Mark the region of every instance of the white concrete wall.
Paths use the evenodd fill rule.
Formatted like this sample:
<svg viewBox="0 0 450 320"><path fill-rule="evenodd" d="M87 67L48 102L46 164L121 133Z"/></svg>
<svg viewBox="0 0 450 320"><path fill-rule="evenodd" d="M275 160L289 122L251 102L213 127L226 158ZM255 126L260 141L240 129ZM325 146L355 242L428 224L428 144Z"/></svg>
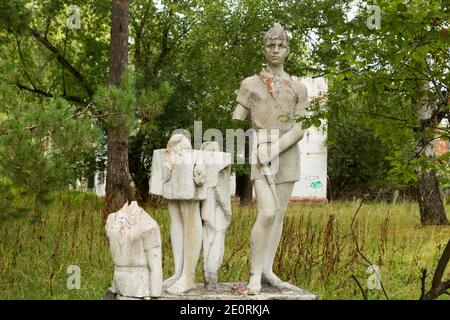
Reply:
<svg viewBox="0 0 450 320"><path fill-rule="evenodd" d="M300 152L300 180L295 184L292 196L295 199L304 199L325 200L327 192L327 149L325 144L327 137L326 129L327 125L324 120L319 128L312 127L307 130L303 139L299 142ZM308 95L311 100L319 96L325 96L328 91L328 86L327 79L323 77L315 78L305 77L300 80L308 87Z"/></svg>
<svg viewBox="0 0 450 320"><path fill-rule="evenodd" d="M103 173L99 172L95 172L94 188L92 189L87 188L87 182L86 180L80 181L80 179L77 179L75 185L75 189L78 190L83 190L87 192L91 192L95 193L98 197L104 197L106 194L105 190L106 186L106 169Z"/></svg>
<svg viewBox="0 0 450 320"><path fill-rule="evenodd" d="M96 171L95 178L95 192L97 196L102 197L106 196L106 169L103 173L97 172Z"/></svg>
<svg viewBox="0 0 450 320"><path fill-rule="evenodd" d="M326 123L323 123L322 127L318 128L312 128L308 129L303 139L299 142L300 152L300 180L295 184L292 197L299 199L307 199L322 200L326 199L327 183L327 150L325 145L326 137Z"/></svg>

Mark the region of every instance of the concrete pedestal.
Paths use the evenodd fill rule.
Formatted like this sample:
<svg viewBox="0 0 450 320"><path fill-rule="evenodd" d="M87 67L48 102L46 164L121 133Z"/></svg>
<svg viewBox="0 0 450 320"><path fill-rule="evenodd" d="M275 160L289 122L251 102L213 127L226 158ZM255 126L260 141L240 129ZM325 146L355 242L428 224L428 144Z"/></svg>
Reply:
<svg viewBox="0 0 450 320"><path fill-rule="evenodd" d="M218 284L216 289L212 290L205 288L203 284L198 284L196 290L193 290L183 295L172 295L165 293L163 297L159 298L159 300L318 300L318 297L314 294L301 289L290 291L284 291L268 286L263 286L260 294L256 295L246 295L246 283L234 282L236 283L222 283Z"/></svg>
<svg viewBox="0 0 450 320"><path fill-rule="evenodd" d="M235 282L233 283L221 283L217 285L216 289L206 289L203 284L197 284L197 289L191 291L186 294L180 295L174 295L164 292L163 296L155 300L254 300L258 301L269 300L319 300L318 296L302 289L298 288L298 290L284 291L268 286L263 286L260 294L256 295L246 295L246 283L240 282ZM148 299L139 299L123 297L119 297L108 291L103 295L102 300L150 300Z"/></svg>

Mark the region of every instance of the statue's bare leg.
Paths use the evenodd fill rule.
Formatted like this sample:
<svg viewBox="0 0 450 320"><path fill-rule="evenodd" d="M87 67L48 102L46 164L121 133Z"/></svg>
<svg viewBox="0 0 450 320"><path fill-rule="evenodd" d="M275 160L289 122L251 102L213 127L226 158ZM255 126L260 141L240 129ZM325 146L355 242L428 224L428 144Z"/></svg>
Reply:
<svg viewBox="0 0 450 320"><path fill-rule="evenodd" d="M225 241L225 234L230 222L229 218L221 207L216 204L216 201L214 201L215 211L214 221L212 225L209 225L209 234L211 238L208 255L206 259L204 258L206 262L205 267L205 276L207 280L207 286L209 289L213 289L217 288L219 270L221 266L223 261Z"/></svg>
<svg viewBox="0 0 450 320"><path fill-rule="evenodd" d="M179 205L178 201L170 200L168 202L168 207L171 220L170 231L170 236L174 262L174 273L171 277L164 281L163 288L168 288L174 284L176 280L180 277L183 267L183 222Z"/></svg>
<svg viewBox="0 0 450 320"><path fill-rule="evenodd" d="M251 247L250 249L251 253L250 261L251 265L250 270L250 279L247 288L250 295L259 294L261 290L261 280L266 251L268 244L268 236L274 222L276 210L275 199L274 199L269 185L265 179L257 179L253 181L256 195L257 211L257 217L251 233L250 241Z"/></svg>
<svg viewBox="0 0 450 320"><path fill-rule="evenodd" d="M208 282L208 288L213 289L217 287L218 279L218 273L223 260L224 251L224 247L225 231L219 231L215 230L214 235L213 241L210 248L206 268L206 275Z"/></svg>
<svg viewBox="0 0 450 320"><path fill-rule="evenodd" d="M195 274L202 244L202 226L200 214L199 202L187 200L185 201L180 201L180 206L184 229L183 238L183 269L181 275L171 287L167 290L169 293L176 294L184 293L195 288Z"/></svg>
<svg viewBox="0 0 450 320"><path fill-rule="evenodd" d="M209 224L208 222L204 222L203 229L203 240L202 244L203 264L202 268L205 281L205 283L208 284L209 280L207 276L207 268L210 251L214 236L212 228Z"/></svg>
<svg viewBox="0 0 450 320"><path fill-rule="evenodd" d="M207 199L202 202L201 209L201 216L203 220L203 241L202 245L203 255L203 264L202 268L205 281L205 283L208 287L211 281L208 271L208 266L212 244L214 240L214 236L215 210L216 205L215 196L213 193L209 193Z"/></svg>
<svg viewBox="0 0 450 320"><path fill-rule="evenodd" d="M283 183L277 185L277 193L280 205L280 209L276 216L272 227L268 235L268 242L265 254L262 277L263 281L271 285L280 289L294 289L296 287L278 278L273 272L273 265L275 257L280 241L282 233L284 217L286 212L290 197L293 191L294 183Z"/></svg>

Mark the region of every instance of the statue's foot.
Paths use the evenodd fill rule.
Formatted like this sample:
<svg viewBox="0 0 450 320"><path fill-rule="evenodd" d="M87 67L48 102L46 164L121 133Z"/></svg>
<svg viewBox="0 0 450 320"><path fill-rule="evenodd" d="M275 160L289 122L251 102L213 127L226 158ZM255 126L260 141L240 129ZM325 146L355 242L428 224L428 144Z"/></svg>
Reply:
<svg viewBox="0 0 450 320"><path fill-rule="evenodd" d="M218 279L217 273L207 272L205 275L205 287L209 290L213 290L217 289Z"/></svg>
<svg viewBox="0 0 450 320"><path fill-rule="evenodd" d="M266 272L262 274L262 282L265 284L275 287L279 286L280 284L284 282L272 272Z"/></svg>
<svg viewBox="0 0 450 320"><path fill-rule="evenodd" d="M178 274L174 275L169 278L163 282L163 288L165 288L166 289L171 287L180 277L180 275L176 275Z"/></svg>
<svg viewBox="0 0 450 320"><path fill-rule="evenodd" d="M295 291L299 289L298 287L287 282L283 281L272 272L268 273L263 273L262 276L262 281L267 284L278 289L282 290L286 290L290 291L294 290Z"/></svg>
<svg viewBox="0 0 450 320"><path fill-rule="evenodd" d="M187 292L196 288L195 283L193 280L188 280L184 277L180 277L174 284L167 289L168 294L180 294L187 293Z"/></svg>
<svg viewBox="0 0 450 320"><path fill-rule="evenodd" d="M260 293L261 291L261 278L253 275L252 277L251 275L249 282L247 286L248 291L248 295L256 295Z"/></svg>

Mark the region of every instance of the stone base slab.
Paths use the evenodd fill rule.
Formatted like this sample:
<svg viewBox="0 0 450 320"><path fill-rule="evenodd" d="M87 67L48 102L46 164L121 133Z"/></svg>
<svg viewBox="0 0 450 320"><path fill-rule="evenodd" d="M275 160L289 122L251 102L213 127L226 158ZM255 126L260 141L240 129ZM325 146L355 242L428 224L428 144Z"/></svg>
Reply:
<svg viewBox="0 0 450 320"><path fill-rule="evenodd" d="M182 295L176 295L165 293L163 297L162 297L157 300L318 300L318 296L299 288L296 290L283 291L273 287L267 286L263 286L259 295L248 295L246 292L246 283L240 282L230 283L219 283L215 289L208 289L202 284L198 284L196 289Z"/></svg>

